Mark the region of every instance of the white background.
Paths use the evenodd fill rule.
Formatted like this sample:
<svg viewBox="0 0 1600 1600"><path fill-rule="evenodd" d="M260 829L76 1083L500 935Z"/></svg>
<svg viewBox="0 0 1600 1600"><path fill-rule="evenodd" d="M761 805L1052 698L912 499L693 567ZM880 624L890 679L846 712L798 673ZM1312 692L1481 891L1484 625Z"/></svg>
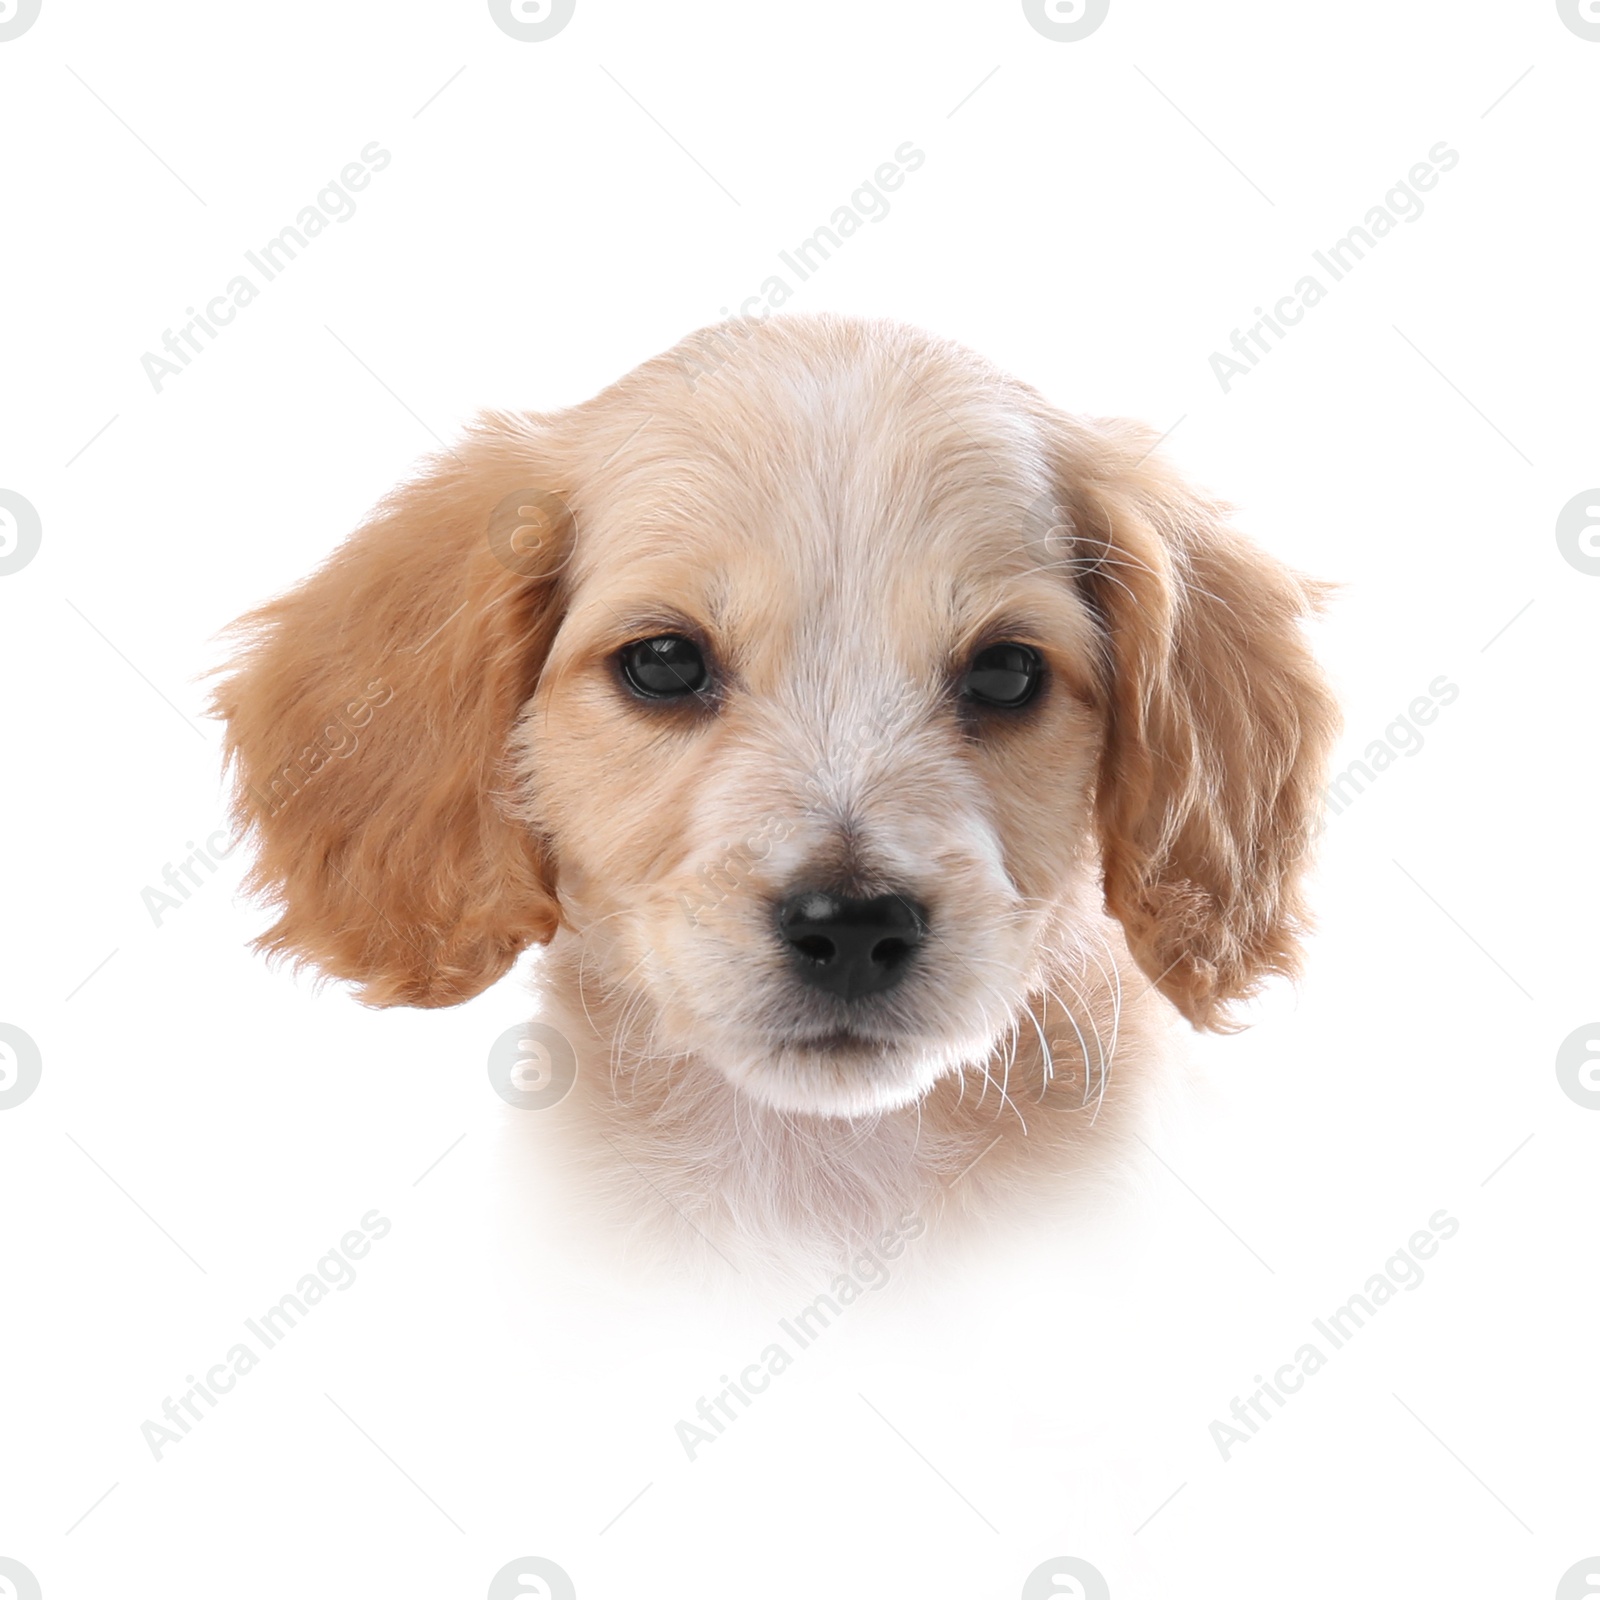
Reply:
<svg viewBox="0 0 1600 1600"><path fill-rule="evenodd" d="M1052 43L1012 4L667 5L591 0L548 42L514 42L481 5L45 5L31 29L1 46L0 482L39 511L40 553L0 583L5 879L0 1018L38 1043L43 1081L0 1125L0 1555L26 1564L48 1600L87 1596L478 1596L515 1556L559 1562L581 1596L1013 1596L1048 1557L1091 1561L1116 1596L1552 1595L1572 1564L1600 1554L1594 1200L1600 1116L1561 1091L1556 1049L1596 1016L1594 648L1600 579L1561 556L1558 512L1597 482L1594 137L1600 53L1546 3L1300 5L1119 0L1091 38ZM1318 640L1347 705L1342 768L1443 674L1459 696L1327 831L1309 981L1263 1003L1245 1035L1184 1040L1149 1154L1099 1216L1046 1216L1017 1248L937 1273L908 1260L691 1463L673 1430L810 1295L712 1303L633 1282L572 1247L572 1216L528 1181L529 1146L483 1069L489 1043L529 1012L525 967L455 1012L372 1012L250 956L264 914L236 899L239 856L156 927L140 893L222 822L217 730L200 712L222 625L310 570L392 484L479 408L570 405L751 293L906 139L927 161L789 304L893 316L965 341L1072 410L1142 417L1270 550L1345 587ZM351 1288L330 1297L158 1463L139 1430L373 1207L393 1222ZM1259 1434L1225 1461L1207 1430L1443 1207L1460 1232ZM1207 363L1443 139L1460 162L1281 345L1225 394ZM374 139L393 161L313 245L157 394L140 362Z"/></svg>

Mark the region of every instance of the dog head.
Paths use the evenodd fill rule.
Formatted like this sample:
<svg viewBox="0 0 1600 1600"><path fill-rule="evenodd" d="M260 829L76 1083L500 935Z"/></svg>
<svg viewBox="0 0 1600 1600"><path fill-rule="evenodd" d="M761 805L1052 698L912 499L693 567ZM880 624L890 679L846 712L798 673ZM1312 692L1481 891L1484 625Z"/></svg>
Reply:
<svg viewBox="0 0 1600 1600"><path fill-rule="evenodd" d="M704 1059L757 1099L782 1108L848 1115L910 1101L946 1072L987 1057L1104 898L1144 971L1197 1026L1224 1027L1227 1005L1296 965L1300 891L1335 714L1298 628L1318 591L1227 529L1221 511L1162 468L1142 427L1071 419L966 351L895 325L804 317L702 333L574 410L545 417L490 415L375 516L307 583L242 621L247 643L216 697L235 767L237 821L256 838L255 882L282 910L262 944L359 984L369 1003L449 1004L475 994L557 929L582 944L584 976L645 1017L652 1050Z"/></svg>

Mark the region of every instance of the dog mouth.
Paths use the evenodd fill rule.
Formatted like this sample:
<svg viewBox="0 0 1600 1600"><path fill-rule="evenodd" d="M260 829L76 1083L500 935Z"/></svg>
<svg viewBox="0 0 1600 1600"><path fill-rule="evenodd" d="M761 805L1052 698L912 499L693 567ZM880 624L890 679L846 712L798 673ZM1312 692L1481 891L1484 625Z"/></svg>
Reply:
<svg viewBox="0 0 1600 1600"><path fill-rule="evenodd" d="M780 1047L799 1052L807 1052L827 1056L870 1053L880 1055L889 1053L896 1048L896 1041L848 1027L839 1027L823 1033L795 1037L780 1042Z"/></svg>
<svg viewBox="0 0 1600 1600"><path fill-rule="evenodd" d="M832 1116L864 1115L908 1103L930 1085L928 1051L915 1037L853 1024L833 1024L820 1028L769 1033L761 1045L720 1064L735 1085L772 1109Z"/></svg>
<svg viewBox="0 0 1600 1600"><path fill-rule="evenodd" d="M835 1044L812 1039L803 1044L789 1044L760 1061L727 1074L736 1087L772 1110L826 1116L854 1116L868 1114L910 1102L923 1087L917 1072L882 1046L865 1043L855 1036L846 1036Z"/></svg>

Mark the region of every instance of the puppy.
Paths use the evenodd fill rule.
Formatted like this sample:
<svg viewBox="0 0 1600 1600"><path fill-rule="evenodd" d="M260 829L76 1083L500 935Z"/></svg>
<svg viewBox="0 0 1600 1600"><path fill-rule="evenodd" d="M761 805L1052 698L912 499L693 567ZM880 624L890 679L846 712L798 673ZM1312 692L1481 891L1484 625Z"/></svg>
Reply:
<svg viewBox="0 0 1600 1600"><path fill-rule="evenodd" d="M1268 976L1296 972L1305 869L1337 713L1299 629L1322 590L1253 547L1159 462L1143 426L1070 417L967 350L896 324L823 315L734 323L697 334L578 407L548 415L490 413L377 511L314 577L239 622L243 642L216 695L235 779L234 820L256 845L252 884L279 912L258 946L354 984L369 1005L451 1005L476 995L538 944L544 1016L575 1056L576 1084L560 1112L611 1166L625 1215L652 1211L685 1233L769 1249L804 1235L839 1249L910 1230L951 1209L991 1211L1021 1186L1084 1163L1148 1069L1170 1010L1215 1031Z"/></svg>

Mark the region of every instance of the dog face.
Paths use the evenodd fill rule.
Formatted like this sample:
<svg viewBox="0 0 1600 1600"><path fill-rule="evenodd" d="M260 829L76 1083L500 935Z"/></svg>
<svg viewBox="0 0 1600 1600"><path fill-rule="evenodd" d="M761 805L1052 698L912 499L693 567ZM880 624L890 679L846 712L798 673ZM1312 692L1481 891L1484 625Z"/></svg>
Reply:
<svg viewBox="0 0 1600 1600"><path fill-rule="evenodd" d="M549 418L491 417L419 483L399 492L309 584L244 621L252 642L218 697L239 772L239 820L258 837L257 883L284 907L265 944L361 982L372 1002L447 1003L474 993L558 925L582 946L582 971L639 1019L653 1054L697 1057L778 1109L854 1115L911 1101L944 1073L989 1058L1104 896L1145 970L1197 1024L1219 1026L1225 1003L1294 961L1300 871L1334 717L1296 628L1314 590L1223 528L1218 511L1154 465L1143 429L1072 421L968 353L902 328L834 319L783 319L723 336L716 369L669 352L581 408ZM388 690L349 760L302 761L317 725L374 678Z"/></svg>
<svg viewBox="0 0 1600 1600"><path fill-rule="evenodd" d="M604 493L575 512L568 608L519 731L527 818L550 839L564 912L596 973L622 975L646 994L659 1049L703 1055L759 1099L787 1109L857 1112L912 1098L952 1065L983 1058L1016 1013L1035 970L1040 929L1088 864L1088 799L1102 739L1093 697L1098 637L1088 605L1062 576L1049 522L1035 511L1051 489L1041 453L1008 407L961 383L907 383L887 361L845 363L829 392L807 394L807 373L731 364L690 391L668 372L647 401L657 418L610 467ZM770 416L773 431L751 439L747 417ZM991 679L1014 705L977 698ZM633 680L658 674L664 695Z"/></svg>

